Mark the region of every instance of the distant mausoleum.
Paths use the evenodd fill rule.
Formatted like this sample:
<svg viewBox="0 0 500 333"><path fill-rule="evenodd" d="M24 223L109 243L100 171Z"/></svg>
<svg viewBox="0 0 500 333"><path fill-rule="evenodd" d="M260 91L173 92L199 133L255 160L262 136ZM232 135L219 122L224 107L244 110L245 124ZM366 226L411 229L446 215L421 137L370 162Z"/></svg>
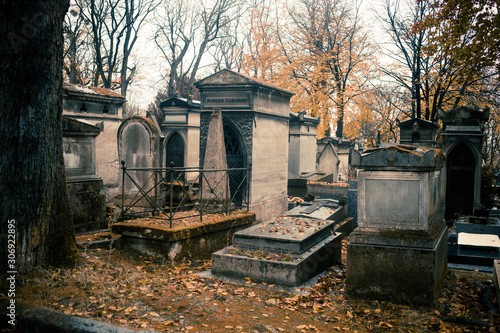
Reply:
<svg viewBox="0 0 500 333"><path fill-rule="evenodd" d="M288 178L291 179L298 178L309 175L316 172L316 161L317 127L320 119L308 116L303 112L295 113L291 112L289 122L289 144L288 167Z"/></svg>
<svg viewBox="0 0 500 333"><path fill-rule="evenodd" d="M354 148L354 141L343 138L331 137L327 136L317 141L317 156L316 163L318 172L323 172L327 175L332 175L330 182L347 182L349 173L349 152L351 148Z"/></svg>
<svg viewBox="0 0 500 333"><path fill-rule="evenodd" d="M457 214L462 215L472 215L475 210L481 209L481 197L480 199L481 185L482 147L484 135L484 124L489 120L489 110L483 111L467 107L460 107L444 112L439 112L438 117L443 122L442 141L442 147L443 151L446 156L446 165L443 169L443 174L441 178L445 199L445 218L450 219L455 218Z"/></svg>
<svg viewBox="0 0 500 333"><path fill-rule="evenodd" d="M436 141L438 130L439 132L440 126L436 123L418 118L414 118L401 122L397 122L397 124L400 129L400 144L411 145L429 148L435 148L439 146L438 142Z"/></svg>
<svg viewBox="0 0 500 333"><path fill-rule="evenodd" d="M162 121L160 125L164 139L163 143L164 157L163 165L168 167L172 161L175 167L198 167L200 164L200 118L201 106L200 102L176 97L172 97L160 103L160 107L163 115ZM187 173L186 178L194 177L194 173Z"/></svg>

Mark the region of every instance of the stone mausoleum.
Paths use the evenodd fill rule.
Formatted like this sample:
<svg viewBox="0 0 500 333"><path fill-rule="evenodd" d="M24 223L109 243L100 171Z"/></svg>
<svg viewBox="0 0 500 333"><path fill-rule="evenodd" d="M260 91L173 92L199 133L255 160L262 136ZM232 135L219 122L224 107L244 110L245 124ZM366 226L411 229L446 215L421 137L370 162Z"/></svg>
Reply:
<svg viewBox="0 0 500 333"><path fill-rule="evenodd" d="M63 115L67 117L87 122L100 128L101 132L95 139L95 173L102 178L104 194L107 202L111 202L118 193L121 179L120 164L118 157L117 138L117 131L123 119L123 104L127 101L124 97L117 93L109 89L64 83L63 88Z"/></svg>
<svg viewBox="0 0 500 333"><path fill-rule="evenodd" d="M316 172L316 149L317 141L316 137L317 133L317 127L320 119L312 117L306 115L305 111L297 113L290 112L289 129L289 135L288 176L289 180L306 176Z"/></svg>
<svg viewBox="0 0 500 333"><path fill-rule="evenodd" d="M481 181L482 147L484 135L484 124L488 121L489 115L489 110L483 111L467 107L460 107L444 112L439 112L438 117L443 122L442 141L442 147L443 151L446 156L446 165L443 170L442 181L442 187L445 204L445 218L450 219L456 218L459 215L472 215L475 210L481 209Z"/></svg>
<svg viewBox="0 0 500 333"><path fill-rule="evenodd" d="M317 172L321 172L327 175L332 175L328 182L347 182L349 173L349 152L351 148L354 148L354 141L342 138L327 136L318 140L317 141L317 156L316 160L317 168Z"/></svg>
<svg viewBox="0 0 500 333"><path fill-rule="evenodd" d="M214 109L221 109L227 161L228 168L251 167L250 181L248 182L250 211L255 212L257 221L262 221L279 215L287 210L288 201L287 194L288 160L288 150L290 107L289 102L294 93L244 75L225 69L195 83L201 94L200 135L200 157L204 156L208 131L209 119ZM199 165L204 165L202 160Z"/></svg>
<svg viewBox="0 0 500 333"><path fill-rule="evenodd" d="M200 163L200 110L201 106L199 101L184 99L176 97L172 97L160 103L160 107L162 111L163 117L160 127L164 138L163 144L164 158L163 165L168 167L172 161L175 167L199 167ZM186 173L187 181L196 175L193 173Z"/></svg>
<svg viewBox="0 0 500 333"><path fill-rule="evenodd" d="M439 146L436 140L438 131L439 131L440 127L437 123L418 118L414 118L401 122L397 122L397 124L400 129L400 144L410 145L431 148L435 148Z"/></svg>

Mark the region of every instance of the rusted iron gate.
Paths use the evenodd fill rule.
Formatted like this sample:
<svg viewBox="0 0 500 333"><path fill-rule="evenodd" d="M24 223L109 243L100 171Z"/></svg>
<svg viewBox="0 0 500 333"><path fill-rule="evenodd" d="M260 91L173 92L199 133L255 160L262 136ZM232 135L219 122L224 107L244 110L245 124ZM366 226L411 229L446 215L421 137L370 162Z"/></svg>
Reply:
<svg viewBox="0 0 500 333"><path fill-rule="evenodd" d="M199 216L202 223L204 214L217 213L228 213L237 209L244 209L249 210L249 188L250 168L240 168L209 170L198 168L176 167L172 164L166 168L127 168L124 161L122 161L122 183L121 216L122 222L128 217L146 217L144 213L150 213L149 218L169 220L171 229L173 220ZM137 190L134 196L130 196L125 204L126 191L125 186L127 180L133 184L133 191ZM207 175L214 172L226 173L228 177L220 177L219 182L211 181ZM144 184L140 184L134 176L137 172L145 173L149 176ZM139 213L132 212L132 207L137 207L141 201L149 206ZM218 195L216 189L224 185L225 198L230 198L226 201ZM188 216L175 216L178 212L189 210L198 212ZM195 174L187 181L187 174ZM203 193L204 189L209 191L209 195ZM221 180L225 180L225 184L221 184ZM198 194L193 196L193 192Z"/></svg>

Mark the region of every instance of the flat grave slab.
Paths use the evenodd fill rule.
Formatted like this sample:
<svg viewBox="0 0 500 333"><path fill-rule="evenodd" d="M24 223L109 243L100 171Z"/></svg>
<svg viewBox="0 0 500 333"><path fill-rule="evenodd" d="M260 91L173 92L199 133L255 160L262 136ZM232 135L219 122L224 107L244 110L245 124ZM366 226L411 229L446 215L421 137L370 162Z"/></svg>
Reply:
<svg viewBox="0 0 500 333"><path fill-rule="evenodd" d="M238 247L254 249L267 249L273 251L287 252L296 254L300 254L322 240L334 233L334 228L337 223L336 221L288 216L281 216L243 230L236 232L233 237L233 245Z"/></svg>
<svg viewBox="0 0 500 333"><path fill-rule="evenodd" d="M458 245L468 246L483 247L491 247L500 248L500 240L497 235L485 234L474 234L470 233L460 232L458 235Z"/></svg>

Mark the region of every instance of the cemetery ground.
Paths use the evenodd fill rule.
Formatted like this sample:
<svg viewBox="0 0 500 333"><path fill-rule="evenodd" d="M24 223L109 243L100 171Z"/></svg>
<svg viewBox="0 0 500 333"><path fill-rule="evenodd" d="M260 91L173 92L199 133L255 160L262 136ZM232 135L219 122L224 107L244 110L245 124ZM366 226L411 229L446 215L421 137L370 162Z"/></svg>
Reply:
<svg viewBox="0 0 500 333"><path fill-rule="evenodd" d="M347 331L360 332L496 332L500 331L500 316L490 273L453 271L447 276L437 308L418 308L379 301L352 299L345 294L345 252L348 240L344 240L342 261L323 274L314 286L285 292L275 286L245 278L240 285L198 275L210 268L210 260L188 261L173 264L167 260L144 256L130 250L103 249L81 250L79 264L72 269L40 269L24 281L20 287L17 301L32 306L49 309L81 317L90 318L133 329L147 329L162 332L339 332Z"/></svg>

